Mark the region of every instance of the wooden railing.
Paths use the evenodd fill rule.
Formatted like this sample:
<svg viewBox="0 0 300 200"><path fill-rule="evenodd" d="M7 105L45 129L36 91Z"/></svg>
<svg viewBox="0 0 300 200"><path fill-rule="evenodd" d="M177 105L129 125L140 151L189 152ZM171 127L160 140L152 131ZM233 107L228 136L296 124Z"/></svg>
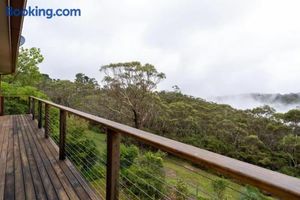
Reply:
<svg viewBox="0 0 300 200"><path fill-rule="evenodd" d="M120 147L121 137L128 136L159 149L165 151L178 157L203 166L212 169L236 179L245 184L249 184L256 187L277 197L290 200L296 199L300 200L300 179L292 177L273 171L234 159L186 144L140 130L86 113L45 100L34 97L29 97L29 109L33 119L38 118L38 124L39 128L42 128L42 104L45 104L45 138L49 136L49 123L46 119L49 118L49 107L54 107L60 110L60 115L59 158L63 160L66 156L65 150L66 128L66 118L67 114L70 114L78 116L92 122L100 124L107 128L107 150L106 199L110 200L114 200L118 199L119 193L119 181L120 159ZM34 111L37 101L38 105L38 115L36 116Z"/></svg>
<svg viewBox="0 0 300 200"><path fill-rule="evenodd" d="M6 115L5 114L5 103L7 102L11 102L12 99L19 101L22 99L26 99L28 98L28 94L26 97L25 95L21 96L12 95L6 96L8 95L4 96L0 95L0 116ZM25 104L24 106L26 106ZM16 112L15 114L17 114Z"/></svg>

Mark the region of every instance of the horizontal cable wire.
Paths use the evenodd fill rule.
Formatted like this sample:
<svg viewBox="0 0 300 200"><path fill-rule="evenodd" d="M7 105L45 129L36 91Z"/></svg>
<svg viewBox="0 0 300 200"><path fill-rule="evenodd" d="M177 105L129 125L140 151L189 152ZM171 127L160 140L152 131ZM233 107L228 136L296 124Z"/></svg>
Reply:
<svg viewBox="0 0 300 200"><path fill-rule="evenodd" d="M120 190L122 191L121 195L122 195L127 199L128 199L130 198L126 195L124 195L128 193L126 192L125 191L125 190L129 191L131 194L135 196L135 198L139 199L132 191L127 188L126 187L126 186L122 184L122 181L119 181ZM130 200L132 200L131 198Z"/></svg>
<svg viewBox="0 0 300 200"><path fill-rule="evenodd" d="M53 116L51 119L51 109L49 109L49 116L47 120L49 120L49 135L58 145L59 141L59 134L57 133L53 133L57 136L55 137L52 136L53 132L53 129L51 125L50 124L51 121L54 121ZM188 168L178 163L174 163L173 161L173 163L182 167L207 179L211 181L217 181L200 173L194 170ZM97 154L91 150L88 152L85 153L92 154L97 157L100 161L102 163L106 166L106 161L103 160L100 155ZM204 191L200 188L200 189L195 185L191 183L187 183L188 185L192 186L196 189L198 189L204 194L212 197L214 196ZM128 171L132 174L141 179L148 185L159 192L159 193L163 194L162 192L155 188L151 185L147 183L146 183L145 179L142 178L138 176L131 171ZM175 191L180 193L186 197L188 197L186 195L177 190L175 186L170 184L165 181L164 183L170 188L175 189ZM237 190L234 188L230 186L225 186L228 188L236 192L244 195L249 196L249 195ZM163 180L153 176L152 174L148 173L147 174L150 176L161 182L163 182ZM38 103L35 107L35 110L38 111ZM58 128L56 125L57 131L59 128L59 121L58 124ZM125 159L126 162L131 162L124 158L121 159ZM55 118L55 120L59 120L59 116L58 118ZM82 165L84 165L84 163L79 163ZM145 173L147 172L146 171L142 169ZM154 166L153 164L149 163L149 164ZM96 171L100 173L102 172L100 171ZM78 150L77 153L80 153ZM43 116L45 116L44 113ZM79 164L78 161L77 164Z"/></svg>
<svg viewBox="0 0 300 200"><path fill-rule="evenodd" d="M167 199L171 199L170 198L166 196L166 195L162 193L163 192L159 190L150 184L145 181L145 179L138 176L128 169L127 169L130 173L141 180L147 185L151 187L158 192L163 196L167 198ZM106 164L106 162L100 158L101 161L105 164ZM87 161L90 165L91 164L87 159L86 163ZM180 194L184 195L186 198L187 196L182 193ZM78 150L73 150L76 151L78 153L79 153ZM147 175L150 175L148 172Z"/></svg>
<svg viewBox="0 0 300 200"><path fill-rule="evenodd" d="M184 166L184 165L178 163L172 162L172 163L182 167L187 170L197 174L213 182L218 181L214 179L204 175L194 170L190 169L189 168ZM228 188L240 194L244 195L248 197L252 197L247 194L235 189L236 188L234 188L230 186L225 186Z"/></svg>
<svg viewBox="0 0 300 200"><path fill-rule="evenodd" d="M150 194L148 194L143 190L139 187L135 185L137 184L135 183L134 183L131 181L125 176L121 173L120 176L121 174L121 178L123 175L123 179L124 178L135 187L139 190L143 192L142 193L149 197L149 198L154 199L148 195Z"/></svg>
<svg viewBox="0 0 300 200"><path fill-rule="evenodd" d="M101 174L104 178L106 175L102 173L101 172L100 170L99 173L101 173ZM99 183L101 183L102 183L103 186L105 187L106 187L104 181ZM133 194L135 194L131 192L133 191L131 191L124 186L124 188L128 190ZM77 153L79 153L78 150L73 150L75 149L71 150L74 151ZM100 186L98 183L97 187L98 186L101 188L102 188L102 186L100 187ZM100 176L98 180L101 179L102 179ZM104 189L101 191L105 192ZM70 150L70 148L67 149ZM80 170L82 169L77 169ZM92 174L95 175L97 174ZM81 162L80 164L82 164ZM86 170L85 172L87 172ZM78 162L77 163L78 165Z"/></svg>
<svg viewBox="0 0 300 200"><path fill-rule="evenodd" d="M150 184L145 181L146 180L138 176L128 169L127 169L131 174L135 176L141 180L147 185L151 187L158 192L163 196L167 198L167 199L171 199L165 195L167 194L161 193L163 192L159 190ZM146 174L165 184L167 184L167 182L162 182L164 181L160 180L149 173ZM182 195L186 197L189 197L179 191L177 190L176 189L174 186L169 186L174 189ZM102 162L103 163L106 165L106 163L103 159L99 157L99 158ZM86 163L87 161L90 165L91 164L87 159ZM95 155L95 152L88 152L90 153L94 153ZM79 153L78 151L77 149L77 153ZM122 164L121 165L122 167Z"/></svg>
<svg viewBox="0 0 300 200"><path fill-rule="evenodd" d="M92 181L93 177L89 174L91 174L96 177L97 177L97 175L92 172L89 172L84 169L79 168L78 165L83 163L78 163L78 161L74 160L72 160L70 161L75 163L75 166L81 173L82 171L86 173L83 175L87 175L89 179L90 178ZM98 176L98 177L97 181L99 181L99 183L97 182L98 183L93 182L93 184L96 184L99 188L100 190L101 188L102 192L104 192L105 195L105 190L102 188L106 188L106 185L103 179L102 183L100 180L102 179L102 178Z"/></svg>
<svg viewBox="0 0 300 200"><path fill-rule="evenodd" d="M170 198L166 196L166 195L162 193L163 192L159 190L150 184L146 182L148 181L145 181L145 179L138 176L130 170L128 168L125 170L129 172L136 177L141 180L147 185L151 187L156 191L160 193L159 194L167 198L167 199L171 199Z"/></svg>
<svg viewBox="0 0 300 200"><path fill-rule="evenodd" d="M131 195L133 195L136 199L140 200L140 198L130 190L127 188L126 187L120 179L120 185L124 187L125 189L129 191Z"/></svg>
<svg viewBox="0 0 300 200"><path fill-rule="evenodd" d="M187 195L182 193L183 192L178 191L174 185L172 185L166 181L163 181L163 179L161 179L157 177L156 177L150 173L146 172L142 167L141 170L143 170L146 174L162 183L168 185L166 186L175 190L175 191L180 193L182 195L186 197L187 197L189 196L185 196ZM123 158L125 161L131 164L132 164L134 163L130 161L125 158ZM152 163L151 165L153 165Z"/></svg>

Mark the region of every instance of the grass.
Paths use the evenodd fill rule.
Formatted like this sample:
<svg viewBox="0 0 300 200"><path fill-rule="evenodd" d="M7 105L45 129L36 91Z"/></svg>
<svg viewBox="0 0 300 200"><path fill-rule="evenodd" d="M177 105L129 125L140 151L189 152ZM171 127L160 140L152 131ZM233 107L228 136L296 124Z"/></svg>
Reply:
<svg viewBox="0 0 300 200"><path fill-rule="evenodd" d="M164 164L167 176L167 182L173 185L175 185L178 179L183 180L186 184L189 191L191 195L206 198L214 197L214 191L212 186L212 182L221 178L217 176L195 167L188 163L184 161L172 157L168 157L164 160ZM225 196L229 199L238 199L240 196L240 192L242 189L244 187L227 179L223 179L226 183L227 187L225 191Z"/></svg>
<svg viewBox="0 0 300 200"><path fill-rule="evenodd" d="M221 179L225 181L227 186L225 192L225 196L229 199L239 199L241 195L241 191L243 190L244 186L238 184L228 179L221 178L218 176L201 169L193 166L189 163L185 161L176 158L172 156L167 156L164 160L164 164L166 175L166 180L169 185L175 186L178 180L179 179L183 180L186 184L188 190L191 196L198 197L198 199L210 199L214 196L214 192L213 188L212 183L215 180ZM100 153L106 151L106 134L101 134L90 130L86 132L95 143L97 148ZM94 184L100 184L97 180ZM99 180L103 183L104 180Z"/></svg>
<svg viewBox="0 0 300 200"><path fill-rule="evenodd" d="M90 139L94 141L99 152L101 153L105 151L106 151L106 134L97 133L91 130L87 130L86 132L87 134L90 138Z"/></svg>

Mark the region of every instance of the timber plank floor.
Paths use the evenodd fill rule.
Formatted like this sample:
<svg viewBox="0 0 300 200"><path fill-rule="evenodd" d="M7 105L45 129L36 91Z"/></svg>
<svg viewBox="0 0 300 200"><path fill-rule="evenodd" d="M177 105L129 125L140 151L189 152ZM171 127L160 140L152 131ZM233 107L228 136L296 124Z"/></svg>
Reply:
<svg viewBox="0 0 300 200"><path fill-rule="evenodd" d="M65 199L82 199L86 200L93 199L93 200L100 199L94 192L76 169L68 159L61 161L58 158L58 147L49 139L44 138L43 131L37 128L37 124L32 120L30 115L10 115L0 117L0 200L21 199L33 200L38 199L52 200Z"/></svg>

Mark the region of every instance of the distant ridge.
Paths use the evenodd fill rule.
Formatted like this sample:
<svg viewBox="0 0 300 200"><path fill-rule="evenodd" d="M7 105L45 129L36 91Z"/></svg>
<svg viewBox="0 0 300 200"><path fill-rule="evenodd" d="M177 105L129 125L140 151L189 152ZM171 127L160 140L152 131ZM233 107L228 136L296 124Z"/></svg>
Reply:
<svg viewBox="0 0 300 200"><path fill-rule="evenodd" d="M279 93L275 94L253 93L248 93L250 94L231 95L214 97L209 99L210 100L214 102L225 104L228 104L236 108L241 109L248 109L265 105L268 105L274 108L279 112L285 112L291 109L300 108L300 93L279 94Z"/></svg>

